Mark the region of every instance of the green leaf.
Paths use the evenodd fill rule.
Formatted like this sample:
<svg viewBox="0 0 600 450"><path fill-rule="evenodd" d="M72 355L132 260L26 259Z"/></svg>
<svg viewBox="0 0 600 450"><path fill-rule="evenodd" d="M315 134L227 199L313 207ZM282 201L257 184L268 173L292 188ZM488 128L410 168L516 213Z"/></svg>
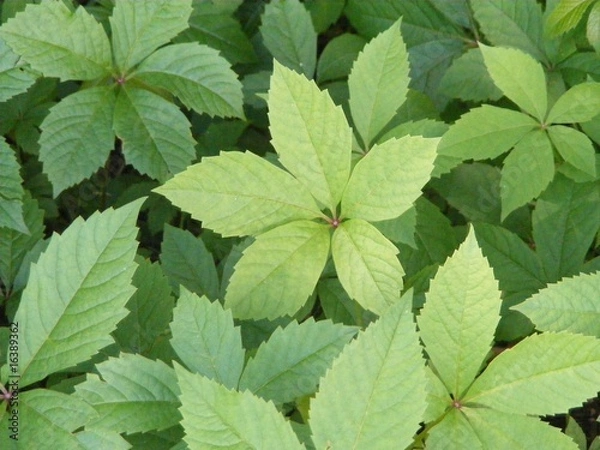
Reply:
<svg viewBox="0 0 600 450"><path fill-rule="evenodd" d="M511 100L524 111L530 114L540 122L544 121L547 110L547 97L546 78L541 64L525 53L517 49L492 47L479 44L489 73L497 87Z"/></svg>
<svg viewBox="0 0 600 450"><path fill-rule="evenodd" d="M319 391L311 403L310 414L310 423L316 448L322 449L327 447L344 449L375 448L405 448L412 443L413 436L418 429L426 407L425 368L410 306L412 301L410 296L399 300L384 313L381 318L347 346L321 381Z"/></svg>
<svg viewBox="0 0 600 450"><path fill-rule="evenodd" d="M348 33L332 38L327 44L320 55L317 67L317 81L320 83L346 78L350 73L353 63L366 43L365 39L357 35Z"/></svg>
<svg viewBox="0 0 600 450"><path fill-rule="evenodd" d="M597 2L593 5L587 20L586 36L591 45L595 48L596 53L600 52L600 3Z"/></svg>
<svg viewBox="0 0 600 450"><path fill-rule="evenodd" d="M275 226L295 220L316 218L322 215L308 191L294 178L286 172L256 155L249 152L244 153L229 151L215 157L204 158L200 164L195 164L154 191L166 196L177 206L190 213L192 217L203 222L203 225L225 236L255 234L263 232Z"/></svg>
<svg viewBox="0 0 600 450"><path fill-rule="evenodd" d="M370 221L379 221L396 218L409 209L413 203L421 194L421 190L428 180L432 171L439 139L435 138L425 138L418 136L406 136L399 139L390 139L381 144L377 144L355 166L342 198L342 216L362 219Z"/></svg>
<svg viewBox="0 0 600 450"><path fill-rule="evenodd" d="M572 278L565 278L559 283L550 285L521 304L511 308L524 314L532 320L539 331L566 331L600 337L600 306L597 301L597 296L600 291L600 271L593 274L582 274Z"/></svg>
<svg viewBox="0 0 600 450"><path fill-rule="evenodd" d="M505 158L502 173L501 186L502 214L501 219L503 220L514 210L537 197L548 185L554 176L554 160L552 146L545 132L541 130L536 130L526 135L515 146L511 153Z"/></svg>
<svg viewBox="0 0 600 450"><path fill-rule="evenodd" d="M474 15L487 39L495 46L513 47L522 50L541 62L546 60L544 49L543 28L543 21L541 7L535 0L521 0L517 2L510 0L471 0Z"/></svg>
<svg viewBox="0 0 600 450"><path fill-rule="evenodd" d="M364 309L355 301L351 299L337 278L322 278L317 285L317 290L320 304L326 317L336 323L341 323L347 325L357 325L362 328L377 318L376 315Z"/></svg>
<svg viewBox="0 0 600 450"><path fill-rule="evenodd" d="M555 125L547 128L548 135L552 143L564 160L574 167L594 177L596 173L595 151L592 143L585 134L573 128L560 125Z"/></svg>
<svg viewBox="0 0 600 450"><path fill-rule="evenodd" d="M480 370L490 349L498 322L501 301L498 286L492 271L478 246L474 231L471 230L465 241L438 271L431 283L425 304L418 319L421 338L435 370L453 397L460 398Z"/></svg>
<svg viewBox="0 0 600 450"><path fill-rule="evenodd" d="M194 146L195 142L190 131L188 120L178 107L150 91L134 88L123 87L118 94L114 114L114 130L116 134L123 142L123 152L127 160L139 171L163 182L171 175L182 171L191 163L195 155Z"/></svg>
<svg viewBox="0 0 600 450"><path fill-rule="evenodd" d="M4 39L14 52L21 56L36 70L41 72L47 77L56 77L62 80L91 80L109 75L112 64L110 46L108 38L101 25L81 6L74 13L61 1L47 1L37 5L29 5L21 12L4 24L0 30L0 38Z"/></svg>
<svg viewBox="0 0 600 450"><path fill-rule="evenodd" d="M42 132L40 140L40 159L44 164L44 170L53 186L53 192L55 197L67 188L89 177L96 171L105 164L110 152L114 147L113 116L115 108L116 97L113 89L109 87L96 87L90 89L82 90L68 96L52 108L50 112L41 125Z"/></svg>
<svg viewBox="0 0 600 450"><path fill-rule="evenodd" d="M211 302L204 296L200 298L183 287L178 302L173 312L173 321L171 325L172 337L170 342L177 354L190 370L211 379L228 388L232 389L237 387L244 364L244 351L241 338L240 328L234 326L231 311L223 309L218 302Z"/></svg>
<svg viewBox="0 0 600 450"><path fill-rule="evenodd" d="M136 0L125 0L116 2L110 21L112 33L112 44L115 62L118 69L123 73L132 68L149 55L158 47L168 42L179 33L188 27L188 20L192 11L191 0L155 0L148 2L144 2Z"/></svg>
<svg viewBox="0 0 600 450"><path fill-rule="evenodd" d="M215 264L212 254L207 250L204 242L187 231L165 224L160 258L163 270L175 286L179 284L200 296L205 295L212 300L216 300L219 296L219 281Z"/></svg>
<svg viewBox="0 0 600 450"><path fill-rule="evenodd" d="M313 77L316 65L317 35L314 29L310 14L299 0L277 0L269 3L265 6L265 10L261 18L262 22L260 32L265 46L277 61L287 67L305 75L309 78Z"/></svg>
<svg viewBox="0 0 600 450"><path fill-rule="evenodd" d="M236 267L227 287L225 298L225 307L231 308L235 318L244 319L258 319L263 318L272 319L284 315L292 315L299 310L313 292L319 277L323 270L329 253L330 241L330 226L304 220L299 220L282 225L256 237L256 241L246 249Z"/></svg>
<svg viewBox="0 0 600 450"><path fill-rule="evenodd" d="M401 35L398 22L367 44L361 52L355 62L348 78L348 83L350 94L349 104L354 124L363 142L364 148L368 149L372 141L383 128L392 118L406 98L409 80L409 71L408 54Z"/></svg>
<svg viewBox="0 0 600 450"><path fill-rule="evenodd" d="M100 349L114 342L109 334L126 314L125 304L134 291L131 281L135 268L134 258L137 246L135 238L138 230L135 226L141 199L117 210L109 209L101 213L95 213L86 221L78 217L61 236L54 235L47 249L31 267L29 281L23 293L15 319L26 333L21 337L19 365L20 386L24 387L58 370L67 368L87 359Z"/></svg>
<svg viewBox="0 0 600 450"><path fill-rule="evenodd" d="M221 385L200 375L190 373L175 363L175 367L181 391L180 399L182 404L180 411L183 417L182 424L186 434L185 441L190 448L249 448L264 450L279 448L293 450L300 450L304 448L298 441L298 439L288 423L271 402L267 402L246 391L242 392L232 391Z"/></svg>
<svg viewBox="0 0 600 450"><path fill-rule="evenodd" d="M416 208L412 207L396 218L373 223L373 225L394 243L404 243L416 249L415 235L415 231L417 215Z"/></svg>
<svg viewBox="0 0 600 450"><path fill-rule="evenodd" d="M494 158L508 151L528 133L540 125L529 116L513 110L487 105L483 105L467 112L445 133L440 142L438 149L439 154L448 156L479 160L483 159Z"/></svg>
<svg viewBox="0 0 600 450"><path fill-rule="evenodd" d="M566 411L595 396L600 384L600 347L598 339L593 337L566 333L546 333L527 337L509 350L503 352L494 359L479 378L475 380L463 402L475 404L509 413L539 415L549 415Z"/></svg>
<svg viewBox="0 0 600 450"><path fill-rule="evenodd" d="M600 113L600 83L587 82L574 86L561 96L552 107L546 119L546 123L562 123L585 122L591 120Z"/></svg>
<svg viewBox="0 0 600 450"><path fill-rule="evenodd" d="M304 77L286 68L275 61L268 102L269 110L270 129L273 145L279 155L279 160L311 193L319 202L328 207L330 211L335 212L350 174L352 139L352 131L348 125L342 108L335 105L327 93L319 90L315 84Z"/></svg>
<svg viewBox="0 0 600 450"><path fill-rule="evenodd" d="M88 429L76 433L77 439L84 449L88 450L92 450L100 448L109 448L113 450L129 450L132 445L119 434L115 432L109 432L97 430L86 430Z"/></svg>
<svg viewBox="0 0 600 450"><path fill-rule="evenodd" d="M22 200L24 193L23 189L21 185L22 181L19 171L20 167L17 161L15 153L0 136L0 213L0 228L9 228L21 233L29 233L28 227L24 221L23 212L23 204Z"/></svg>
<svg viewBox="0 0 600 450"><path fill-rule="evenodd" d="M36 389L19 393L18 401L20 427L22 427L19 437L18 448L47 448L49 442L61 449L81 449L74 432L88 423L96 414L92 407L77 397L59 392L43 389Z"/></svg>
<svg viewBox="0 0 600 450"><path fill-rule="evenodd" d="M343 11L345 4L345 0L309 0L304 3L311 14L311 18L317 32L321 33L325 31L338 20Z"/></svg>
<svg viewBox="0 0 600 450"><path fill-rule="evenodd" d="M561 0L552 11L547 20L547 27L550 33L554 35L562 34L572 29L578 24L589 7L596 0Z"/></svg>
<svg viewBox="0 0 600 450"><path fill-rule="evenodd" d="M277 328L268 340L259 347L254 357L248 361L240 381L239 390L249 390L254 394L278 404L290 402L301 396L310 395L315 392L320 379L343 348L356 334L356 328L333 324L329 321L315 321L311 318L300 324L293 321L283 329Z"/></svg>
<svg viewBox="0 0 600 450"><path fill-rule="evenodd" d="M185 106L200 113L206 113L211 116L245 117L242 106L242 86L230 65L217 51L209 47L195 43L186 43L167 46L156 51L141 63L132 76L150 85L166 89L178 97Z"/></svg>
<svg viewBox="0 0 600 450"><path fill-rule="evenodd" d="M34 83L36 78L35 74L28 70L20 60L19 56L13 53L8 45L0 37L0 102L4 102L14 96L24 92Z"/></svg>
<svg viewBox="0 0 600 450"><path fill-rule="evenodd" d="M398 249L388 240L372 225L360 219L352 219L341 223L334 233L332 240L332 253L338 276L341 283L350 296L364 307L380 315L387 309L389 305L398 301L402 287L402 279L404 272L397 258Z"/></svg>
<svg viewBox="0 0 600 450"><path fill-rule="evenodd" d="M89 372L86 381L75 387L76 395L94 407L98 415L87 424L90 429L108 430L123 433L145 432L156 429L160 430L176 425L181 419L178 409L179 406L177 380L173 369L160 360L154 361L141 356L124 353L118 358L111 358L95 367L101 376Z"/></svg>

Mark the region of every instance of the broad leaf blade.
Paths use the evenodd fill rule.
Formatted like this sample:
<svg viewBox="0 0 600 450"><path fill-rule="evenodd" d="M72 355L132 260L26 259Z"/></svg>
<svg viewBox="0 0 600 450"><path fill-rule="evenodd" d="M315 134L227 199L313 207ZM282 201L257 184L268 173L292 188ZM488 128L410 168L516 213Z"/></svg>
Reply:
<svg viewBox="0 0 600 450"><path fill-rule="evenodd" d="M511 100L526 112L530 114L540 122L544 121L547 111L547 97L546 78L541 64L528 55L516 49L491 47L480 44L486 66L491 77L498 88Z"/></svg>
<svg viewBox="0 0 600 450"><path fill-rule="evenodd" d="M108 87L96 87L77 92L67 97L53 107L41 125L42 133L40 139L40 159L44 165L44 170L53 186L53 192L55 197L67 188L87 178L104 165L114 145L113 116L115 107L116 97L114 90Z"/></svg>
<svg viewBox="0 0 600 450"><path fill-rule="evenodd" d="M111 66L111 54L109 41L101 25L82 7L77 8L73 14L63 2L50 1L35 5L28 5L25 10L3 25L0 31L0 37L5 40L15 53L20 55L36 70L40 71L47 77L55 77L65 80L91 80L109 75Z"/></svg>
<svg viewBox="0 0 600 450"><path fill-rule="evenodd" d="M23 189L21 185L22 181L19 171L20 167L18 163L14 152L2 138L0 138L0 213L0 228L9 228L20 233L29 233L28 227L24 221L22 200L24 193Z"/></svg>
<svg viewBox="0 0 600 450"><path fill-rule="evenodd" d="M255 242L243 252L243 256L236 265L234 273L229 282L225 298L225 306L232 309L234 317L242 319L272 319L284 315L293 315L306 302L308 297L313 291L324 267L329 253L330 243L330 226L323 224L302 220L282 225L258 236Z"/></svg>
<svg viewBox="0 0 600 450"><path fill-rule="evenodd" d="M343 110L335 105L327 93L321 91L313 82L275 62L268 102L272 143L279 155L279 160L312 194L319 201L334 212L349 178L352 141L352 132L347 123Z"/></svg>
<svg viewBox="0 0 600 450"><path fill-rule="evenodd" d="M537 329L541 331L566 331L600 337L600 305L597 300L600 289L600 271L593 274L584 274L571 278L565 278L559 283L550 285L524 302L512 308L526 315L535 324Z"/></svg>
<svg viewBox="0 0 600 450"><path fill-rule="evenodd" d="M114 130L116 134L123 142L123 152L127 160L139 171L163 182L171 175L183 171L191 162L195 156L194 143L188 120L178 107L159 96L147 90L123 87L118 95L114 112Z"/></svg>
<svg viewBox="0 0 600 450"><path fill-rule="evenodd" d="M19 56L12 52L9 46L0 37L0 102L4 102L14 96L24 92L34 83L36 78L35 74L25 68L23 62L19 60Z"/></svg>
<svg viewBox="0 0 600 450"><path fill-rule="evenodd" d="M92 429L106 430L129 434L164 429L178 424L181 419L178 409L179 405L177 381L174 370L161 361L154 361L141 356L124 353L118 358L111 358L95 367L102 378L95 374L88 374L86 381L75 386L76 396L84 400L96 410L98 417L92 419L87 425Z"/></svg>
<svg viewBox="0 0 600 450"><path fill-rule="evenodd" d="M553 144L565 161L574 167L594 177L596 174L596 165L595 150L591 141L585 134L573 128L560 125L555 125L547 128L548 135Z"/></svg>
<svg viewBox="0 0 600 450"><path fill-rule="evenodd" d="M171 344L180 358L190 370L215 381L229 389L237 388L244 364L244 350L242 346L240 328L234 326L231 311L223 309L218 302L211 302L205 297L200 298L196 295L182 288L182 293L173 312L172 333Z"/></svg>
<svg viewBox="0 0 600 450"><path fill-rule="evenodd" d="M160 46L167 43L180 32L188 27L188 19L192 11L191 0L154 0L149 2L133 0L124 0L116 2L110 21L112 33L112 43L115 62L119 70L123 73L137 64Z"/></svg>
<svg viewBox="0 0 600 450"><path fill-rule="evenodd" d="M418 319L421 338L435 370L455 399L460 397L472 382L484 362L493 341L494 332L498 323L501 300L498 286L492 271L478 246L474 231L471 230L465 241L438 271L431 283L426 302Z"/></svg>
<svg viewBox="0 0 600 450"><path fill-rule="evenodd" d="M377 322L371 325L354 341L347 346L321 381L319 391L311 403L310 414L310 423L316 448L338 448L342 449L373 448L405 448L410 444L426 409L425 369L410 307L411 299L405 297L392 305Z"/></svg>
<svg viewBox="0 0 600 450"><path fill-rule="evenodd" d="M204 158L200 164L195 164L154 191L166 196L177 206L190 213L195 219L203 221L203 225L225 236L253 234L257 234L278 225L297 219L310 219L320 217L321 213L310 194L299 182L286 172L254 154L229 151L215 157Z"/></svg>
<svg viewBox="0 0 600 450"><path fill-rule="evenodd" d="M348 79L348 85L350 93L349 105L354 123L365 149L369 148L371 143L376 136L391 119L406 98L409 80L409 71L408 54L401 35L398 22L367 44L357 58Z"/></svg>
<svg viewBox="0 0 600 450"><path fill-rule="evenodd" d="M232 391L219 384L200 375L190 373L175 363L175 369L179 381L181 406L180 412L183 417L182 424L186 434L185 441L191 449L218 448L239 448L272 449L279 448L293 450L300 450L304 448L300 443L289 424L271 402L266 402L247 391L243 392Z"/></svg>
<svg viewBox="0 0 600 450"><path fill-rule="evenodd" d="M597 338L567 333L548 333L529 336L514 347L497 356L471 386L463 402L481 405L509 413L539 415L548 415L564 412L595 396L600 384L600 346Z"/></svg>
<svg viewBox="0 0 600 450"><path fill-rule="evenodd" d="M131 281L135 268L133 260L137 246L135 224L141 201L137 201L115 211L111 209L93 215L86 221L77 218L61 236L55 235L47 249L31 267L29 282L23 293L15 319L26 332L21 338L19 363L20 383L22 388L61 369L67 368L87 359L100 349L114 342L109 334L126 314L125 304L134 290Z"/></svg>
<svg viewBox="0 0 600 450"><path fill-rule="evenodd" d="M402 279L404 272L396 256L399 250L372 225L360 219L353 219L344 222L335 230L332 240L332 254L339 280L350 296L364 307L380 315L387 309L389 305L398 301L402 287Z"/></svg>
<svg viewBox="0 0 600 450"><path fill-rule="evenodd" d="M561 96L552 107L545 122L547 123L563 123L586 122L592 119L600 113L600 83L585 82L574 86Z"/></svg>
<svg viewBox="0 0 600 450"><path fill-rule="evenodd" d="M396 218L408 210L416 199L421 195L421 190L430 177L436 155L436 150L440 139L434 138L425 138L418 136L406 136L399 139L392 138L381 144L375 145L371 151L356 164L342 198L342 216L370 221L379 221Z"/></svg>
<svg viewBox="0 0 600 450"><path fill-rule="evenodd" d="M254 394L278 404L294 401L298 397L314 394L320 379L343 348L356 334L356 328L333 324L329 321L314 322L312 317L300 324L293 321L283 329L277 328L267 342L261 345L253 358L249 360L240 381L239 390L249 390Z"/></svg>
<svg viewBox="0 0 600 450"><path fill-rule="evenodd" d="M594 0L561 0L555 7L547 19L547 26L550 32L555 35L563 34L573 28L579 23L586 11L593 2L594 4Z"/></svg>
<svg viewBox="0 0 600 450"><path fill-rule="evenodd" d="M232 117L243 117L242 98L242 86L228 62L219 55L217 51L209 47L195 43L187 43L167 46L156 51L140 64L133 77L151 85L165 89L177 96L185 106L200 113L206 113L211 116Z"/></svg>

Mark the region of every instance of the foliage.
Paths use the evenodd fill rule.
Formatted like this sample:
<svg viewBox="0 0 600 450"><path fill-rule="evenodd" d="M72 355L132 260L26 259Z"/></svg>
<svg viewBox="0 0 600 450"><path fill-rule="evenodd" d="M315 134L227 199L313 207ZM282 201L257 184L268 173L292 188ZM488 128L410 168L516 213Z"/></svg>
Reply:
<svg viewBox="0 0 600 450"><path fill-rule="evenodd" d="M503 1L301 0L94 0L80 6L70 0L7 0L1 5L0 46L0 325L0 448L25 448L165 448L347 448L592 449L600 446L581 404L597 397L600 383L600 34L600 2L593 0Z"/></svg>

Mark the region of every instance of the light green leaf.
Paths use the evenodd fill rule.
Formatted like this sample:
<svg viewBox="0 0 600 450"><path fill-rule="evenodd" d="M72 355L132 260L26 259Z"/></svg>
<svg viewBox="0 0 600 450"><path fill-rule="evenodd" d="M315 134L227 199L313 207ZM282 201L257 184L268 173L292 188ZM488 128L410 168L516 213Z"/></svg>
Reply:
<svg viewBox="0 0 600 450"><path fill-rule="evenodd" d="M190 370L211 379L228 388L232 389L237 387L244 364L244 351L241 338L240 328L234 326L231 311L223 309L218 302L211 302L205 297L200 298L182 287L181 295L173 312L172 333L171 344L178 355Z"/></svg>
<svg viewBox="0 0 600 450"><path fill-rule="evenodd" d="M596 53L600 53L600 3L598 1L593 5L587 20L586 33L587 39L594 48Z"/></svg>
<svg viewBox="0 0 600 450"><path fill-rule="evenodd" d="M386 31L382 33L366 45L355 61L348 79L348 83L350 94L349 104L354 124L363 142L364 149L368 149L372 141L383 128L392 118L406 98L409 80L409 71L408 54L400 32L400 23L395 23Z"/></svg>
<svg viewBox="0 0 600 450"><path fill-rule="evenodd" d="M93 408L82 400L72 395L45 389L36 389L19 393L18 401L20 429L18 448L36 449L47 448L49 442L61 449L78 449L82 448L73 432L87 424L96 414Z"/></svg>
<svg viewBox="0 0 600 450"><path fill-rule="evenodd" d="M474 16L486 37L493 45L517 48L529 54L539 61L546 61L546 56L544 50L543 27L543 21L541 7L535 0L520 0L516 2L512 0L472 0L470 4L473 9Z"/></svg>
<svg viewBox="0 0 600 450"><path fill-rule="evenodd" d="M319 90L315 83L286 68L275 61L268 102L269 110L270 129L273 145L279 155L279 160L312 194L320 202L334 212L340 200L350 174L352 139L352 131L348 125L342 108L335 105L327 93Z"/></svg>
<svg viewBox="0 0 600 450"><path fill-rule="evenodd" d="M520 141L515 146L511 153L505 158L502 173L501 185L502 215L500 219L504 220L511 212L535 198L548 186L554 175L554 159L552 146L545 132L541 130L537 130L528 134Z"/></svg>
<svg viewBox="0 0 600 450"><path fill-rule="evenodd" d="M284 315L292 315L299 310L313 292L319 277L323 270L329 253L330 241L330 226L305 220L291 222L273 229L258 236L253 244L244 250L242 258L236 265L234 273L230 279L225 296L225 307L232 309L234 317L241 319L272 319Z"/></svg>
<svg viewBox="0 0 600 450"><path fill-rule="evenodd" d="M347 33L332 38L327 44L320 55L317 67L317 80L320 84L329 81L339 80L347 77L351 71L352 65L361 50L362 50L366 43L364 38L355 34Z"/></svg>
<svg viewBox="0 0 600 450"><path fill-rule="evenodd" d="M600 289L600 271L593 274L582 274L572 278L565 278L559 283L550 285L524 302L512 308L524 314L533 321L539 331L566 331L600 337L600 305L597 300Z"/></svg>
<svg viewBox="0 0 600 450"><path fill-rule="evenodd" d="M82 90L68 96L52 108L50 112L41 125L42 133L40 139L40 159L44 165L44 170L53 186L53 192L55 197L67 188L87 178L105 164L110 152L114 147L113 116L116 99L114 90L109 87L96 87L90 89Z"/></svg>
<svg viewBox="0 0 600 450"><path fill-rule="evenodd" d="M332 240L332 253L339 280L350 296L364 307L380 315L387 309L389 305L398 301L402 287L402 279L404 272L397 258L398 249L388 240L372 225L360 219L352 219L341 223L334 233Z"/></svg>
<svg viewBox="0 0 600 450"><path fill-rule="evenodd" d="M557 175L548 188L538 200L532 216L533 230L533 237L536 244L536 250L542 261L548 281L552 282L557 281L562 277L577 274L593 241L600 222L600 195L599 182L585 183L577 183L561 175Z"/></svg>
<svg viewBox="0 0 600 450"><path fill-rule="evenodd" d="M102 26L81 6L74 13L61 1L47 1L37 5L28 5L25 10L4 24L0 30L0 38L4 39L14 52L21 56L30 64L32 68L41 72L47 77L55 77L65 80L91 80L109 75L112 66L110 44Z"/></svg>
<svg viewBox="0 0 600 450"><path fill-rule="evenodd" d="M89 372L85 382L75 386L76 396L93 406L98 415L87 424L90 429L96 429L130 433L164 429L178 424L181 419L178 409L179 406L177 380L173 369L160 360L154 361L139 355L122 353L119 358L110 358L95 367L101 376Z"/></svg>
<svg viewBox="0 0 600 450"><path fill-rule="evenodd" d="M188 27L188 20L192 10L192 0L155 0L151 1L125 0L119 0L115 5L110 21L112 33L112 44L116 66L123 73L132 68L149 55L158 47L168 42L179 33Z"/></svg>
<svg viewBox="0 0 600 450"><path fill-rule="evenodd" d="M573 128L560 125L555 125L547 128L548 135L552 143L566 162L578 169L594 177L596 173L595 151L592 143L585 134Z"/></svg>
<svg viewBox="0 0 600 450"><path fill-rule="evenodd" d="M264 44L276 60L287 67L305 75L309 78L313 77L316 65L317 35L314 29L310 14L299 0L276 0L267 4L261 19L262 23L260 30Z"/></svg>
<svg viewBox="0 0 600 450"><path fill-rule="evenodd" d="M424 343L434 369L455 399L460 398L476 376L483 364L492 344L495 330L498 323L501 300L497 282L492 271L478 246L474 231L471 229L465 241L438 271L431 283L425 304L418 319L421 339Z"/></svg>
<svg viewBox="0 0 600 450"><path fill-rule="evenodd" d="M549 31L554 35L563 34L576 26L582 18L588 8L596 0L561 0L552 11L552 12L547 19L547 26Z"/></svg>
<svg viewBox="0 0 600 450"><path fill-rule="evenodd" d="M411 295L399 300L384 313L381 318L347 346L321 381L319 391L311 403L310 414L310 423L316 448L363 449L405 448L412 443L413 436L418 429L426 407L426 395L425 368L411 310Z"/></svg>
<svg viewBox="0 0 600 450"><path fill-rule="evenodd" d="M108 432L104 430L87 430L77 432L75 436L84 449L89 450L105 449L118 450L128 450L131 448L131 444L118 433L114 432Z"/></svg>
<svg viewBox="0 0 600 450"><path fill-rule="evenodd" d="M563 412L595 396L600 384L600 347L598 339L594 337L565 333L548 333L529 336L512 348L499 354L475 381L464 399L464 403L481 405L501 411L518 414L547 415Z"/></svg>
<svg viewBox="0 0 600 450"><path fill-rule="evenodd" d="M147 90L122 87L117 98L114 114L114 130L116 134L123 142L123 152L127 160L139 171L163 182L171 175L183 171L191 162L195 156L194 143L188 120L178 107L159 96Z"/></svg>
<svg viewBox="0 0 600 450"><path fill-rule="evenodd" d="M592 119L600 113L600 83L586 82L574 86L562 95L558 99L549 112L545 122L548 123L563 123L586 122Z"/></svg>
<svg viewBox="0 0 600 450"><path fill-rule="evenodd" d="M116 210L109 209L101 213L95 213L86 221L78 217L61 236L54 235L48 247L36 263L32 264L28 284L23 292L15 320L26 332L21 336L19 362L20 386L24 387L59 370L67 368L87 359L100 349L114 342L109 334L126 314L125 304L134 291L131 281L135 268L133 260L137 248L135 224L142 199Z"/></svg>
<svg viewBox="0 0 600 450"><path fill-rule="evenodd" d="M290 402L301 396L310 395L315 392L320 379L343 348L356 334L356 328L333 324L329 321L314 322L312 317L300 324L293 321L283 329L277 328L266 343L261 344L253 358L249 360L240 380L239 390L249 390L254 394L278 404Z"/></svg>
<svg viewBox="0 0 600 450"><path fill-rule="evenodd" d="M467 112L445 133L440 142L438 149L439 154L443 155L477 160L494 158L508 151L528 133L540 125L529 116L513 110L487 105L483 105Z"/></svg>
<svg viewBox="0 0 600 450"><path fill-rule="evenodd" d="M205 295L212 300L216 300L219 296L219 281L213 256L207 249L201 238L196 237L187 231L165 224L160 259L163 270L175 286L179 284L200 296Z"/></svg>
<svg viewBox="0 0 600 450"><path fill-rule="evenodd" d="M190 449L252 448L258 450L269 450L279 448L288 450L299 450L304 449L289 424L271 402L267 402L246 391L242 392L232 391L221 385L200 375L191 373L174 363L181 391L180 399L182 404L180 411L183 417L182 424L186 434L184 438Z"/></svg>
<svg viewBox="0 0 600 450"><path fill-rule="evenodd" d="M546 78L541 64L522 51L512 48L489 47L479 43L487 69L495 84L507 97L518 105L521 109L530 114L540 122L544 121L547 110L547 95Z"/></svg>
<svg viewBox="0 0 600 450"><path fill-rule="evenodd" d="M322 215L308 191L294 178L286 172L254 154L229 151L215 157L204 158L200 164L195 164L154 191L166 196L177 206L190 213L192 217L203 222L203 225L225 236L255 234L263 232L273 227L293 220L318 218Z"/></svg>
<svg viewBox="0 0 600 450"><path fill-rule="evenodd" d="M441 421L430 430L427 440L427 447L438 450L455 450L456 447L472 450L484 450L478 437L467 420L464 415L460 410L454 408L445 415Z"/></svg>
<svg viewBox="0 0 600 450"><path fill-rule="evenodd" d="M8 145L2 137L0 137L0 214L0 228L9 228L18 232L28 234L29 230L24 220L23 213L23 199L24 192L21 185L22 179L19 172L20 168L14 152Z"/></svg>
<svg viewBox="0 0 600 450"><path fill-rule="evenodd" d="M156 51L141 63L132 76L152 86L160 87L169 91L178 97L185 106L200 113L206 113L211 116L232 117L244 117L242 105L242 86L230 65L217 51L209 47L195 43L186 43L166 46Z"/></svg>
<svg viewBox="0 0 600 450"><path fill-rule="evenodd" d="M409 209L413 203L421 194L421 190L429 179L437 153L439 138L425 138L418 136L406 136L399 139L390 139L381 144L376 144L371 151L358 162L354 168L342 199L342 216L362 219L370 221L379 221L396 218Z"/></svg>
<svg viewBox="0 0 600 450"><path fill-rule="evenodd" d="M20 60L19 56L13 53L8 45L0 37L0 102L4 102L14 96L24 92L34 83L36 78L35 74L28 70Z"/></svg>

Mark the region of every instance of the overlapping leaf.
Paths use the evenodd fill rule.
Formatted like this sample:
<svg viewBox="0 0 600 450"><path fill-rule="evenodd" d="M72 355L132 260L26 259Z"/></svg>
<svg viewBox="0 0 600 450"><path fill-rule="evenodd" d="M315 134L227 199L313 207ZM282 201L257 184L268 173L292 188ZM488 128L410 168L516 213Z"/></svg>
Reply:
<svg viewBox="0 0 600 450"><path fill-rule="evenodd" d="M9 228L22 233L28 233L29 231L23 216L23 204L22 200L24 193L23 189L21 185L22 181L19 171L19 165L16 159L15 154L2 138L0 139L0 228Z"/></svg>
<svg viewBox="0 0 600 450"><path fill-rule="evenodd" d="M24 66L23 62L19 61L19 57L11 51L10 47L0 37L0 102L3 102L18 94L24 92L34 83L36 78L34 74Z"/></svg>
<svg viewBox="0 0 600 450"><path fill-rule="evenodd" d="M600 113L600 83L587 82L574 86L557 99L556 103L552 107L549 112L546 121L549 123L562 123L585 122L591 120Z"/></svg>

